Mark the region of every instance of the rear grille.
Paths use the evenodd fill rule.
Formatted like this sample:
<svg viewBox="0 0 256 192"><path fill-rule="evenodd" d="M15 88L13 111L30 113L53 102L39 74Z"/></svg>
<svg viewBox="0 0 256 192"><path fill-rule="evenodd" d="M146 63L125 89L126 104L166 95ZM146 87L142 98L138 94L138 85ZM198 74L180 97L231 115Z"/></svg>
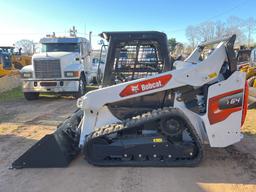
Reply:
<svg viewBox="0 0 256 192"><path fill-rule="evenodd" d="M34 61L35 77L38 78L61 78L61 71L60 64L60 60L54 59L56 60L41 60L35 59Z"/></svg>

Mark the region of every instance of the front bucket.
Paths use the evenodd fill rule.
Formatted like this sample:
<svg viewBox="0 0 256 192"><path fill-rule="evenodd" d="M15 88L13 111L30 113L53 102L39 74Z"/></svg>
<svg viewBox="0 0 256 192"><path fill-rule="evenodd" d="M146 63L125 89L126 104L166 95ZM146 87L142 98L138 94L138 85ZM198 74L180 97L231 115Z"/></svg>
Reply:
<svg viewBox="0 0 256 192"><path fill-rule="evenodd" d="M82 110L78 110L70 117L63 122L57 129L53 134L49 134L45 136L40 140L36 143L16 160L12 164L12 168L38 168L59 167L64 167L68 166L71 161L78 155L80 151L78 146L80 133L78 126L82 118L83 114Z"/></svg>

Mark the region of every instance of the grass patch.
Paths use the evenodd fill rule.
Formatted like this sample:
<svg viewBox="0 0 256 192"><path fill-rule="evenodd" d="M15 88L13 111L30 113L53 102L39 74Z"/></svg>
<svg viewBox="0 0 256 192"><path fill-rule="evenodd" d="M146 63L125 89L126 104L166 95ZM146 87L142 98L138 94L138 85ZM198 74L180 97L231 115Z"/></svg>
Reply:
<svg viewBox="0 0 256 192"><path fill-rule="evenodd" d="M20 100L18 99L24 98L22 88L22 86L20 86L18 87L13 89L2 93L0 93L0 103L6 102L9 101ZM89 85L87 86L86 87L86 92L87 92L98 89L98 86L93 86ZM56 95L54 94L43 93L39 95L49 97L53 97Z"/></svg>
<svg viewBox="0 0 256 192"><path fill-rule="evenodd" d="M20 86L18 87L13 89L2 93L0 93L0 103L3 102L12 101L17 100L23 98L22 86Z"/></svg>

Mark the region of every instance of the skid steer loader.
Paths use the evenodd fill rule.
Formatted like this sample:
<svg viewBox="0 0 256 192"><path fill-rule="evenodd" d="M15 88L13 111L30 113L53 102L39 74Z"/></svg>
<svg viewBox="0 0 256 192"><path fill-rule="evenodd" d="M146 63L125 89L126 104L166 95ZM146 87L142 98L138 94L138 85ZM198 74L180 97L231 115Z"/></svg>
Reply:
<svg viewBox="0 0 256 192"><path fill-rule="evenodd" d="M245 73L237 71L237 62L233 48L236 35L214 41L202 43L194 50L188 58L183 61L174 62L169 58L169 54L166 34L159 32L105 32L99 35L109 41L109 46L103 80L103 88L89 92L77 100L77 105L80 109L60 125L55 132L44 137L11 164L13 168L39 167L66 167L81 151L89 163L100 166L196 166L202 161L204 150L204 144L208 144L212 147L225 147L240 141L242 137L240 130L246 116L248 91ZM205 47L212 44L217 46L203 61L200 55Z"/></svg>

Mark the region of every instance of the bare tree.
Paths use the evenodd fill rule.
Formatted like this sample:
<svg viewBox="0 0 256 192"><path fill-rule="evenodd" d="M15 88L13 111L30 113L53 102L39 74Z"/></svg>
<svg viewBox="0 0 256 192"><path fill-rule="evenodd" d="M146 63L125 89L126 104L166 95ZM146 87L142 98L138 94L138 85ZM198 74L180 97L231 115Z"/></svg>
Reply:
<svg viewBox="0 0 256 192"><path fill-rule="evenodd" d="M235 34L237 35L237 39L236 43L237 45L241 45L245 44L247 39L243 30L246 26L247 27L248 37L248 45L251 45L253 40L252 35L255 30L256 32L256 22L253 18L249 18L246 22L240 18L238 17L232 16L228 18L226 22L217 21L217 22L210 21L204 22L196 26L191 25L187 27L186 32L186 36L189 42L191 47L194 48L197 43L201 41L207 41L212 39L221 37L227 35L231 35Z"/></svg>
<svg viewBox="0 0 256 192"><path fill-rule="evenodd" d="M193 48L195 47L198 42L198 31L197 27L195 27L191 25L192 26L188 26L186 29L186 36L192 47Z"/></svg>
<svg viewBox="0 0 256 192"><path fill-rule="evenodd" d="M187 27L186 32L186 36L189 41L192 48L194 48L198 42L210 40L214 38L215 38L215 31L216 31L215 27L215 23L211 21L206 22L199 24L201 25L195 26L191 26Z"/></svg>
<svg viewBox="0 0 256 192"><path fill-rule="evenodd" d="M240 18L236 16L231 16L227 19L227 23L231 29L232 27L237 28L238 28L242 26L243 24L243 20Z"/></svg>
<svg viewBox="0 0 256 192"><path fill-rule="evenodd" d="M256 26L256 20L253 18L251 17L247 19L246 22L246 26L248 35L247 37L248 43L248 47L249 47L251 46L253 42L252 33L255 32Z"/></svg>
<svg viewBox="0 0 256 192"><path fill-rule="evenodd" d="M33 41L25 39L21 40L20 40L15 43L15 47L19 50L21 49L21 51L23 54L27 54L30 55L34 53L34 45Z"/></svg>
<svg viewBox="0 0 256 192"><path fill-rule="evenodd" d="M225 35L226 35L226 30L225 23L221 22L222 21L217 21L215 24L215 36L217 37L221 37Z"/></svg>
<svg viewBox="0 0 256 192"><path fill-rule="evenodd" d="M229 35L236 34L237 36L237 44L241 44L240 45L244 43L246 39L246 38L242 30L243 26L244 26L244 22L241 18L233 16L232 16L227 19L227 24L226 24L227 26L226 31L227 35Z"/></svg>
<svg viewBox="0 0 256 192"><path fill-rule="evenodd" d="M215 23L211 21L206 21L208 22L201 23L198 27L199 33L203 41L207 41L213 39L215 36Z"/></svg>

